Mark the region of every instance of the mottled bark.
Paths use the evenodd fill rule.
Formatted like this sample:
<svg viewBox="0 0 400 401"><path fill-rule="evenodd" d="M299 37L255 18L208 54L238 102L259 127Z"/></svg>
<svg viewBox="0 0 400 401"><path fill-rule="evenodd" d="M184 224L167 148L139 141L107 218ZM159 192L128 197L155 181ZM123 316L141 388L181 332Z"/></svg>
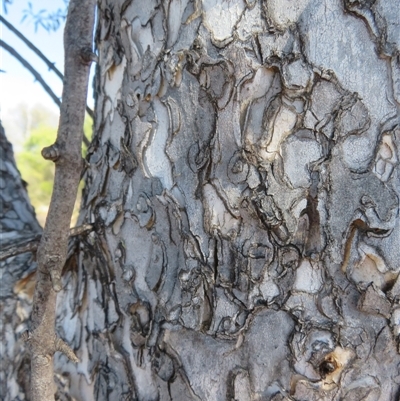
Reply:
<svg viewBox="0 0 400 401"><path fill-rule="evenodd" d="M11 257L6 260L0 262L0 330L1 336L0 359L0 399L6 401L22 400L29 397L29 370L30 359L24 342L21 338L21 334L28 328L28 319L30 314L33 291L32 279L36 265L31 254L25 254ZM22 241L28 237L40 234L42 230L37 221L32 207L29 201L26 189L16 166L11 144L7 141L3 128L0 123L0 212L1 248Z"/></svg>
<svg viewBox="0 0 400 401"><path fill-rule="evenodd" d="M399 398L400 266L399 172L400 120L399 60L400 38L400 3L396 1L353 2L333 0L233 0L100 1L96 40L99 56L96 86L96 133L87 158L89 165L80 223L94 224L95 230L82 244L62 279L65 286L58 299L57 331L81 359L76 366L61 355L56 356L56 370L69 397L78 400L194 400L217 401L347 400L391 401Z"/></svg>
<svg viewBox="0 0 400 401"><path fill-rule="evenodd" d="M399 88L400 6L398 1L352 2L302 0L298 1L119 1L100 1L97 37L99 56L96 136L88 152L89 172L81 222L96 223L97 230L80 255L75 270L67 272L65 280L76 292L63 292L57 323L59 331L81 359L78 369L60 357L56 367L67 374L71 396L81 400L356 400L397 400L399 389L398 355L400 266L399 179Z"/></svg>
<svg viewBox="0 0 400 401"><path fill-rule="evenodd" d="M14 242L10 245L0 249L0 261L10 258L10 257L29 252L35 253L40 243L41 238L41 234L39 234L27 238L19 242ZM76 227L69 229L69 238L71 239L72 237L81 235L92 231L93 226L89 224L84 225Z"/></svg>

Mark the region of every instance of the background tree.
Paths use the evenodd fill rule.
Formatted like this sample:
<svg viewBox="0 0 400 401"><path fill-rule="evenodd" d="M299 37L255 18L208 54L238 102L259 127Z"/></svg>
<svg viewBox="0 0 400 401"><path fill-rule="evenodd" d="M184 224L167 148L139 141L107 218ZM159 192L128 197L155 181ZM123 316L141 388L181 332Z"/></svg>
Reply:
<svg viewBox="0 0 400 401"><path fill-rule="evenodd" d="M35 209L36 215L41 226L44 226L52 191L54 178L54 165L49 163L41 157L41 150L50 143L55 142L57 131L57 126L48 123L45 118L50 116L46 115L40 118L38 122L29 129L29 133L22 144L22 149L16 152L16 160L23 178L28 184L27 188L30 200ZM81 185L78 195L71 225L75 226L78 214L83 185ZM91 126L92 124L90 119L85 120L84 132L87 137L91 137ZM84 157L86 150L86 146L82 145L82 154Z"/></svg>
<svg viewBox="0 0 400 401"><path fill-rule="evenodd" d="M0 379L0 398L6 400L29 399L29 383L30 361L24 342L20 339L21 333L28 328L27 324L31 309L34 283L32 279L36 266L31 254L26 253L12 257L0 262L0 271L1 277L0 284L1 332L2 344L0 351L1 362ZM41 235L42 230L35 217L34 211L29 201L27 193L16 166L11 145L6 139L3 127L0 124L0 145L1 191L0 198L2 207L0 216L1 230L1 246L4 247L17 244L33 236Z"/></svg>
<svg viewBox="0 0 400 401"><path fill-rule="evenodd" d="M98 4L96 102L95 134L88 150L84 194L79 223L92 223L96 229L76 247L64 269L63 288L58 297L57 333L74 349L81 361L77 365L58 355L55 367L67 395L75 400L183 400L397 400L399 391L398 368L400 238L399 203L400 8L399 2L279 1L223 1L117 2L104 0Z"/></svg>

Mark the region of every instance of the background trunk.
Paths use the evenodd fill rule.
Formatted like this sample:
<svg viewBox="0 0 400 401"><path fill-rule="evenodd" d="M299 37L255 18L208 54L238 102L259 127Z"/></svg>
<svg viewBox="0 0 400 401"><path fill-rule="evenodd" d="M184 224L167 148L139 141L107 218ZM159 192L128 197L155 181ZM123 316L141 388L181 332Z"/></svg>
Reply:
<svg viewBox="0 0 400 401"><path fill-rule="evenodd" d="M0 356L0 399L5 401L29 399L29 385L30 357L26 351L25 345L20 337L22 333L28 329L28 320L31 310L31 302L33 294L36 263L29 252L0 261L0 311L1 315L0 326L1 339ZM17 169L11 144L7 141L3 127L0 122L0 169L1 173L0 184L0 198L1 246L6 247L13 244L17 244L25 240L40 234L42 230L36 219L34 211L29 201L25 185Z"/></svg>
<svg viewBox="0 0 400 401"><path fill-rule="evenodd" d="M123 1L100 1L96 41L99 53L95 135L88 153L89 166L80 223L94 223L97 230L84 240L65 268L63 292L59 296L58 333L75 350L81 361L78 367L59 355L55 366L70 397L80 400L378 400L398 400L399 382L398 336L400 325L400 246L399 206L400 86L400 3L396 1L357 2L345 1L225 1L221 0Z"/></svg>

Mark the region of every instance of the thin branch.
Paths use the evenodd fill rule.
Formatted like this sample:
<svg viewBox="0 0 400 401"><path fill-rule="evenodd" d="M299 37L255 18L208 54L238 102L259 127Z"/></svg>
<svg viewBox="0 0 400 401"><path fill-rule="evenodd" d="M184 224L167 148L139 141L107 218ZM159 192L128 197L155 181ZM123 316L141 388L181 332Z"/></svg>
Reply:
<svg viewBox="0 0 400 401"><path fill-rule="evenodd" d="M85 224L83 225L71 228L69 234L70 237L73 237L88 233L89 231L90 233L93 229L93 225L89 224Z"/></svg>
<svg viewBox="0 0 400 401"><path fill-rule="evenodd" d="M36 80L40 83L45 91L51 96L54 101L60 108L61 102L60 100L46 83L38 72L32 67L30 63L23 58L18 52L6 43L0 39L0 45L5 49L19 61L23 64L23 66L29 70L34 76ZM90 142L84 134L83 139L84 144L88 147L90 144ZM93 113L91 109L86 105L86 110L93 120Z"/></svg>
<svg viewBox="0 0 400 401"><path fill-rule="evenodd" d="M68 346L68 344L64 342L61 338L57 337L56 336L55 343L55 347L56 351L62 352L64 354L68 357L68 359L76 363L80 362L75 353L72 349L72 348Z"/></svg>
<svg viewBox="0 0 400 401"><path fill-rule="evenodd" d="M24 67L30 71L37 81L41 84L43 88L49 95L57 105L59 107L61 106L61 102L60 100L46 83L38 72L32 67L30 63L23 58L17 51L2 40L0 38L0 46L4 48L6 50L20 62Z"/></svg>
<svg viewBox="0 0 400 401"><path fill-rule="evenodd" d="M19 243L11 245L0 251L0 262L10 257L29 252L36 252L42 236L40 235L33 236ZM93 226L90 224L84 224L84 225L71 228L69 234L69 238L74 237L89 233L93 230Z"/></svg>
<svg viewBox="0 0 400 401"><path fill-rule="evenodd" d="M70 222L77 193L82 167L81 146L90 68L90 64L84 61L80 55L92 49L95 8L96 0L70 0L64 34L65 72L59 125L55 144L46 149L46 154L55 154L55 176L51 201L42 237L37 252L37 275L31 317L32 339L30 344L31 358L31 401L54 401L54 375L53 362L57 292L61 290L61 276L67 255Z"/></svg>
<svg viewBox="0 0 400 401"><path fill-rule="evenodd" d="M88 148L90 146L90 142L84 133L83 131L83 141L86 147Z"/></svg>
<svg viewBox="0 0 400 401"><path fill-rule="evenodd" d="M33 51L46 63L49 69L50 70L54 71L58 77L62 80L64 79L63 75L47 57L31 42L19 31L2 16L0 14L0 21L19 38Z"/></svg>
<svg viewBox="0 0 400 401"><path fill-rule="evenodd" d="M68 359L76 363L80 362L75 353L71 347L60 338L55 335L49 342L51 343L49 347L54 348L53 352L60 352L66 355ZM33 332L26 331L21 334L21 339L29 345L27 346L32 346L32 342L37 341ZM38 342L37 347L42 348L42 344Z"/></svg>
<svg viewBox="0 0 400 401"><path fill-rule="evenodd" d="M94 113L90 108L90 107L86 105L86 111L88 114L92 119L93 121L94 119Z"/></svg>
<svg viewBox="0 0 400 401"><path fill-rule="evenodd" d="M64 77L62 73L55 66L55 64L50 61L35 45L31 42L18 30L11 24L2 16L0 14L0 21L19 38L34 52L43 60L50 70L51 70L63 81ZM94 119L94 114L90 107L86 104L86 111L91 118ZM87 146L90 143L88 142Z"/></svg>
<svg viewBox="0 0 400 401"><path fill-rule="evenodd" d="M20 243L9 246L0 252L0 262L14 256L25 253L30 252L36 252L38 246L42 235L37 235L32 237L31 237L24 241Z"/></svg>

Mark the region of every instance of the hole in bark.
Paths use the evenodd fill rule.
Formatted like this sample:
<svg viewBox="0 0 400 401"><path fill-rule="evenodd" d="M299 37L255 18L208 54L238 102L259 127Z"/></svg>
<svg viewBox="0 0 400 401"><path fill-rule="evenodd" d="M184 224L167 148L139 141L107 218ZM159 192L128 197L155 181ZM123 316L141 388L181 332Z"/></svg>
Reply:
<svg viewBox="0 0 400 401"><path fill-rule="evenodd" d="M322 378L324 378L328 375L335 371L335 370L337 367L337 363L333 357L327 357L324 361L323 360L319 366L319 371Z"/></svg>

